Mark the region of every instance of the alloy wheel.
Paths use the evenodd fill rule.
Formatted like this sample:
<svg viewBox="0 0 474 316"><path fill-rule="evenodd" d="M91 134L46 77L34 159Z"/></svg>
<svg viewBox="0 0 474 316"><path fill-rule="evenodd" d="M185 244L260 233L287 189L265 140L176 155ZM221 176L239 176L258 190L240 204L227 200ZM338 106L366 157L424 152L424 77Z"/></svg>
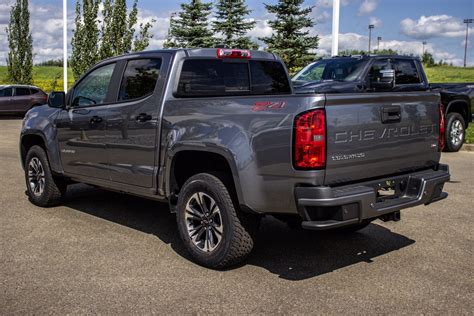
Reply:
<svg viewBox="0 0 474 316"><path fill-rule="evenodd" d="M222 240L223 234L223 224L221 212L215 200L207 194L203 192L197 192L190 197L186 204L185 219L188 235L194 245L200 250L204 252L212 252L218 247Z"/></svg>
<svg viewBox="0 0 474 316"><path fill-rule="evenodd" d="M461 143L463 139L464 133L464 128L461 121L459 120L454 120L451 125L450 134L450 139L451 143L455 146L459 146Z"/></svg>
<svg viewBox="0 0 474 316"><path fill-rule="evenodd" d="M38 157L33 157L30 161L28 165L28 181L31 192L36 196L40 196L43 194L45 187L45 173L44 168L41 162Z"/></svg>

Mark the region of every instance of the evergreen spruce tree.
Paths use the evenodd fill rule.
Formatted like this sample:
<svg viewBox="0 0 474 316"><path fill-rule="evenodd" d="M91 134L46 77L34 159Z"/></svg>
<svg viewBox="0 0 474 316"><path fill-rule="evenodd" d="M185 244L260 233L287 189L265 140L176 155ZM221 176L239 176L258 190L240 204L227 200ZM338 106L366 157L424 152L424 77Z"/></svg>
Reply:
<svg viewBox="0 0 474 316"><path fill-rule="evenodd" d="M250 37L246 36L246 33L254 27L256 23L253 21L245 21L245 17L252 11L247 8L244 0L218 0L216 7L217 12L215 16L217 20L213 23L214 31L223 35L223 37L220 44L222 44L229 48L241 48L248 49L255 48L257 45L251 41Z"/></svg>
<svg viewBox="0 0 474 316"><path fill-rule="evenodd" d="M163 44L163 48L176 48L179 46L178 45L175 41L171 32L171 30L176 28L175 22L176 20L176 12L173 12L170 17L169 27L168 29L166 38Z"/></svg>
<svg viewBox="0 0 474 316"><path fill-rule="evenodd" d="M33 57L32 38L29 27L30 19L30 15L28 5L28 0L17 0L15 4L11 8L9 25L6 30L8 41L9 49L7 61L8 78L12 83L27 84L32 84L32 78Z"/></svg>
<svg viewBox="0 0 474 316"><path fill-rule="evenodd" d="M268 50L278 55L283 59L290 71L296 68L304 66L315 58L315 55L310 52L318 47L319 36L310 36L308 29L314 26L315 24L309 16L312 11L312 7L302 8L303 0L279 0L276 5L270 5L264 4L269 13L275 14L275 20L268 22L273 30L273 34L269 37L261 38L262 41L268 45Z"/></svg>
<svg viewBox="0 0 474 316"><path fill-rule="evenodd" d="M174 47L179 48L194 48L198 47L203 48L215 46L214 34L208 27L208 21L211 9L212 9L212 3L205 3L200 0L190 0L190 2L186 4L181 4L181 10L177 16L171 18L170 21L169 35L163 47L170 48Z"/></svg>

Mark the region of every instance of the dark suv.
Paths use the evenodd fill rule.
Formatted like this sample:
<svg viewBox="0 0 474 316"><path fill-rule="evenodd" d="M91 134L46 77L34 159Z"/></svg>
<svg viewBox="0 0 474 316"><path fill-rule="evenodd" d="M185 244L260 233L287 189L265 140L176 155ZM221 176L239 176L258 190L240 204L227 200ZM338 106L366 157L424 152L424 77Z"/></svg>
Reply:
<svg viewBox="0 0 474 316"><path fill-rule="evenodd" d="M35 106L41 105L47 103L47 94L43 91L37 87L33 86L25 85L2 85L0 88L0 114L14 114L23 115L30 109Z"/></svg>

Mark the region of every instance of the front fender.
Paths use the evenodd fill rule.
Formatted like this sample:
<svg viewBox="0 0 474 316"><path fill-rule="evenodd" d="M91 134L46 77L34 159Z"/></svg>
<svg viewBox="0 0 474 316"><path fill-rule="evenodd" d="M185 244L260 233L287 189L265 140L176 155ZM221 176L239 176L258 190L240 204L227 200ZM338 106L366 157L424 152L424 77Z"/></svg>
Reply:
<svg viewBox="0 0 474 316"><path fill-rule="evenodd" d="M62 174L63 170L60 157L60 154L57 137L57 130L55 124L55 120L60 111L60 110L43 105L41 106L35 107L28 111L23 121L20 137L20 144L21 162L23 167L25 154L22 149L24 141L27 137L33 135L41 137L46 150L51 168L53 172Z"/></svg>

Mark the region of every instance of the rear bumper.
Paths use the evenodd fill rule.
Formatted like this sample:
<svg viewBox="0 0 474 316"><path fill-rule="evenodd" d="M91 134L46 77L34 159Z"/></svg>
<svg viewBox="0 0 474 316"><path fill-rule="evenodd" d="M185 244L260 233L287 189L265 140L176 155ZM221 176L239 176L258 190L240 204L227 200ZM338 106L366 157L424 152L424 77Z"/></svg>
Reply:
<svg viewBox="0 0 474 316"><path fill-rule="evenodd" d="M449 167L440 163L438 170L427 170L388 178L340 187L295 187L295 194L298 211L303 218L302 226L307 229L322 230L356 224L368 219L373 219L402 209L424 204L428 204L446 198L448 194L443 191L444 183L450 180ZM377 197L377 187L389 181L399 184L399 193L393 198L382 200Z"/></svg>

